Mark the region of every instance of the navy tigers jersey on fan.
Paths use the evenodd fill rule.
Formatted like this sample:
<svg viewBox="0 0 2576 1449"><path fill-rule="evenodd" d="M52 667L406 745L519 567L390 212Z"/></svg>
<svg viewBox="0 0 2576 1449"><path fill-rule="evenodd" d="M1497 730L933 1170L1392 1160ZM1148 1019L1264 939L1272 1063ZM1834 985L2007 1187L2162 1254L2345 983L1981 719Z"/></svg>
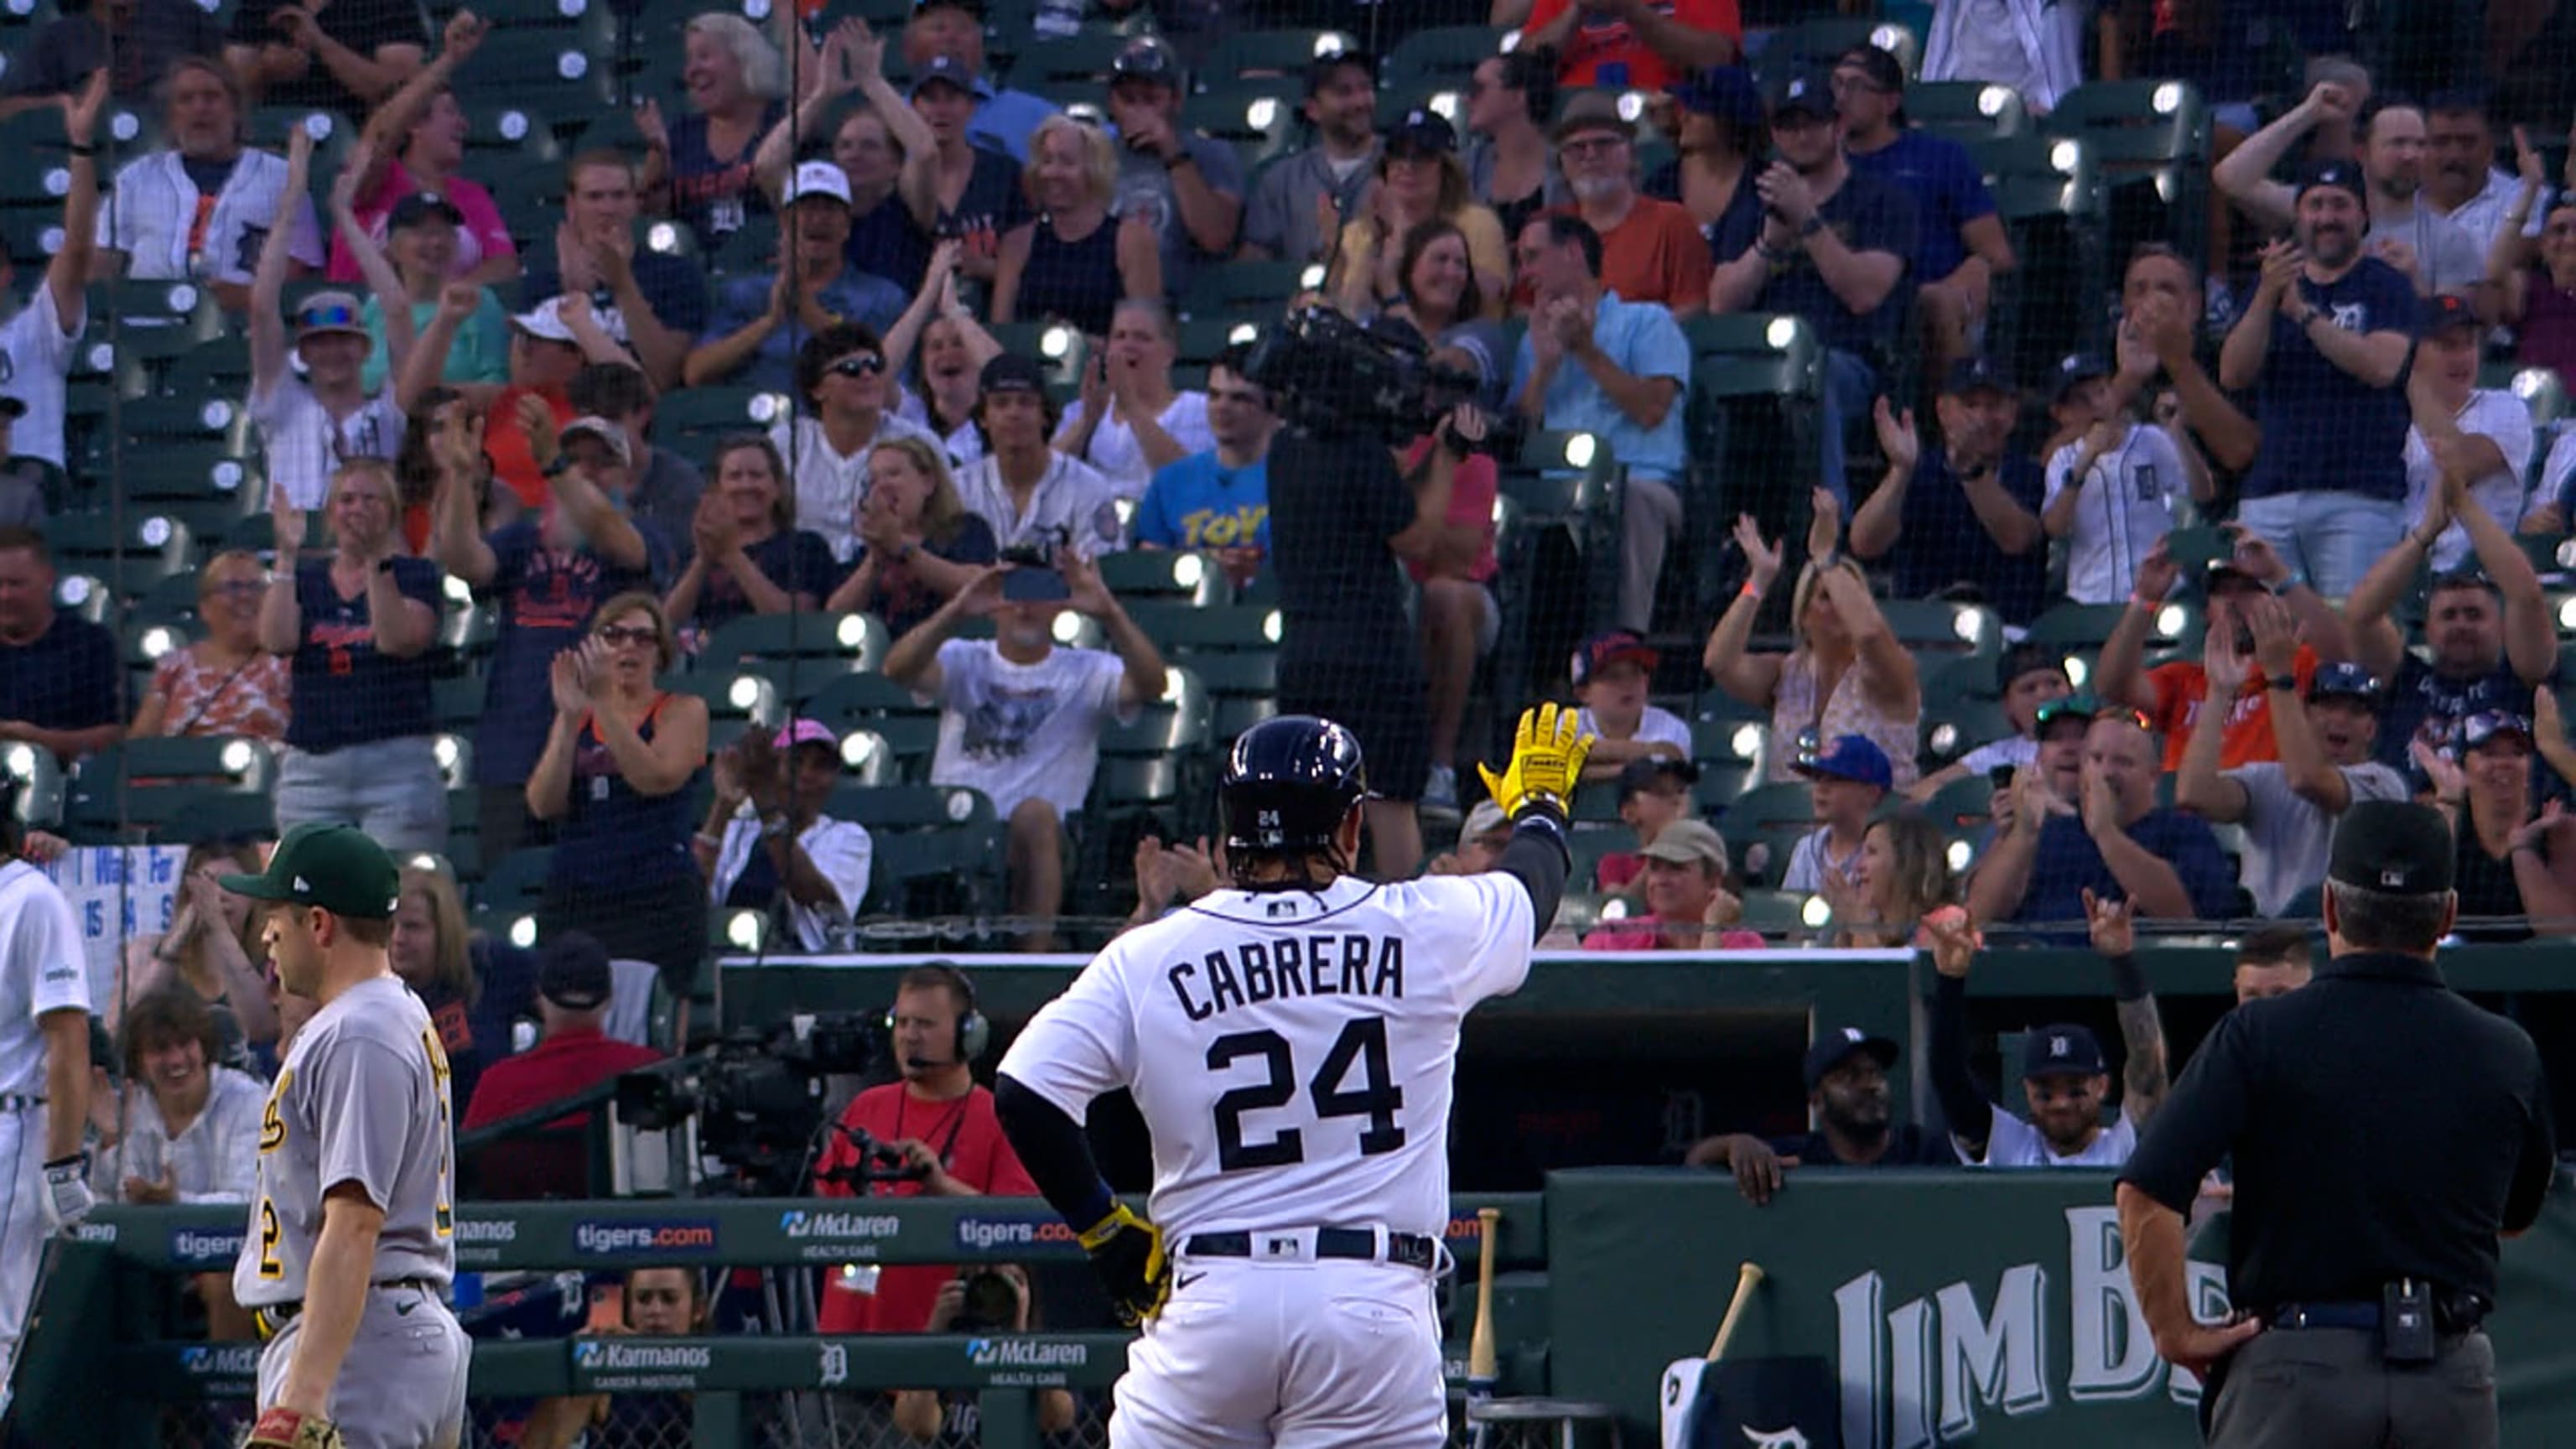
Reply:
<svg viewBox="0 0 2576 1449"><path fill-rule="evenodd" d="M1128 1086L1152 1138L1155 1172L1149 1213L1170 1234L1307 1225L1378 1226L1435 1236L1448 1221L1447 1133L1461 1020L1481 1000L1516 990L1526 977L1534 943L1533 903L1517 878L1498 873L1379 886L1346 876L1320 891L1216 891L1191 907L1117 938L1018 1037L999 1069L1079 1121L1095 1096Z"/></svg>

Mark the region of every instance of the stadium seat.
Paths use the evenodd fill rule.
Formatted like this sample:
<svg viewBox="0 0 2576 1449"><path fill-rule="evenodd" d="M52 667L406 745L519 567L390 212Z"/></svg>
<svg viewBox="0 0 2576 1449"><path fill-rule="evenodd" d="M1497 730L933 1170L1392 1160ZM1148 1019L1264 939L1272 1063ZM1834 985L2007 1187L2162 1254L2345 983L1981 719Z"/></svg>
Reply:
<svg viewBox="0 0 2576 1449"><path fill-rule="evenodd" d="M1096 103L1106 88L1116 56L1128 44L1129 36L1088 26L1073 36L1029 47L1017 57L1009 75L1014 87L1046 93L1071 92Z"/></svg>
<svg viewBox="0 0 2576 1449"><path fill-rule="evenodd" d="M1941 657L1958 656L1990 661L2001 651L2001 618L1988 606L1936 600L1880 600L1879 606L1897 640L1926 664Z"/></svg>
<svg viewBox="0 0 2576 1449"><path fill-rule="evenodd" d="M192 538L185 524L160 513L120 510L116 513L86 512L63 514L47 520L45 531L58 567L103 581L119 600L139 598L160 581L192 564Z"/></svg>
<svg viewBox="0 0 2576 1449"><path fill-rule="evenodd" d="M486 864L476 895L477 907L486 911L535 912L542 903L556 848L537 846L519 848Z"/></svg>
<svg viewBox="0 0 2576 1449"><path fill-rule="evenodd" d="M1812 18L1774 30L1752 58L1754 69L1767 86L1797 72L1828 69L1841 54L1857 45L1870 44L1892 52L1909 78L1919 70L1920 52L1915 36L1905 25L1864 16L1845 15Z"/></svg>
<svg viewBox="0 0 2576 1449"><path fill-rule="evenodd" d="M676 390L662 397L656 405L650 436L653 444L695 457L708 454L727 436L745 433L766 433L781 415L787 401L783 395L743 387L713 386Z"/></svg>
<svg viewBox="0 0 2576 1449"><path fill-rule="evenodd" d="M2043 136L2083 140L2110 191L2107 242L2110 255L2123 256L2140 240L2170 241L2198 263L2204 261L2211 152L2210 118L2197 90L2186 81L2150 80L2092 81L2067 92L2040 125Z"/></svg>
<svg viewBox="0 0 2576 1449"><path fill-rule="evenodd" d="M1235 30L1219 39L1196 68L1195 89L1206 93L1246 81L1270 79L1291 81L1302 98L1305 69L1315 59L1325 54L1360 49L1357 37L1349 32L1325 29Z"/></svg>
<svg viewBox="0 0 2576 1449"><path fill-rule="evenodd" d="M762 674L747 668L698 671L666 675L657 683L660 689L695 695L708 705L711 723L724 722L737 727L727 735L738 734L742 727L755 726L773 729L784 722L783 704L777 686Z"/></svg>
<svg viewBox="0 0 2576 1449"><path fill-rule="evenodd" d="M691 667L697 670L726 670L748 665L802 665L811 687L794 693L809 694L841 673L881 668L890 641L884 624L872 615L857 613L793 612L775 615L753 614L739 617L714 631L701 644Z"/></svg>
<svg viewBox="0 0 2576 1449"><path fill-rule="evenodd" d="M1079 386L1081 370L1086 363L1088 340L1070 327L1045 322L1025 321L1003 324L989 324L986 330L1007 354L1037 359L1046 370L1047 384L1058 389L1073 389ZM1200 269L1221 272L1232 268Z"/></svg>
<svg viewBox="0 0 2576 1449"><path fill-rule="evenodd" d="M805 702L802 713L845 736L854 730L865 730L883 740L901 766L900 778L925 783L940 731L940 709L919 700L907 688L877 673L855 673L833 680Z"/></svg>
<svg viewBox="0 0 2576 1449"><path fill-rule="evenodd" d="M1501 53L1500 32L1487 25L1428 26L1405 35L1387 53L1382 69L1382 82L1389 90L1425 87L1466 91L1477 65Z"/></svg>
<svg viewBox="0 0 2576 1449"><path fill-rule="evenodd" d="M1969 149L1995 201L2021 265L1997 282L1989 323L1989 350L2031 376L2069 350L2102 350L2107 338L2107 318L2097 302L2108 285L2105 199L2091 139L2030 133L1970 145Z"/></svg>
<svg viewBox="0 0 2576 1449"><path fill-rule="evenodd" d="M1195 551L1130 549L1102 555L1097 561L1102 581L1124 604L1215 605L1225 579L1204 554Z"/></svg>
<svg viewBox="0 0 2576 1449"><path fill-rule="evenodd" d="M958 787L894 785L874 788L838 788L828 800L824 812L867 828L874 840L870 897L891 911L914 916L989 908L1000 904L1002 829L989 800L979 791Z"/></svg>
<svg viewBox="0 0 2576 1449"><path fill-rule="evenodd" d="M1234 145L1247 175L1262 161L1291 151L1305 130L1300 108L1303 94L1302 82L1285 78L1268 78L1224 83L1215 89L1186 98L1179 123L1185 131L1196 131Z"/></svg>
<svg viewBox="0 0 2576 1449"><path fill-rule="evenodd" d="M1194 269L1180 303L1185 317L1259 320L1281 315L1292 298L1309 285L1309 264L1293 262L1263 262L1236 261L1220 267ZM1322 274L1318 266L1313 272L1312 285L1320 285Z"/></svg>
<svg viewBox="0 0 2576 1449"><path fill-rule="evenodd" d="M176 810L155 834L157 843L180 845L249 839L273 839L277 836L272 799L264 792L217 790L202 792Z"/></svg>
<svg viewBox="0 0 2576 1449"><path fill-rule="evenodd" d="M1589 433L1533 431L1525 435L1518 456L1500 471L1499 491L1516 509L1514 557L1497 557L1505 577L1526 582L1534 576L1548 535L1560 535L1572 546L1575 596L1541 600L1530 587L1504 589L1493 684L1496 692L1505 698L1528 698L1558 683L1554 669L1534 674L1532 662L1542 642L1552 649L1600 626L1615 609L1620 567L1619 546L1624 475L1603 440Z"/></svg>
<svg viewBox="0 0 2576 1449"><path fill-rule="evenodd" d="M2030 118L2020 94L2008 86L1976 81L1948 81L1911 83L1904 92L1904 114L1916 129L1965 144L2022 135L2030 128Z"/></svg>

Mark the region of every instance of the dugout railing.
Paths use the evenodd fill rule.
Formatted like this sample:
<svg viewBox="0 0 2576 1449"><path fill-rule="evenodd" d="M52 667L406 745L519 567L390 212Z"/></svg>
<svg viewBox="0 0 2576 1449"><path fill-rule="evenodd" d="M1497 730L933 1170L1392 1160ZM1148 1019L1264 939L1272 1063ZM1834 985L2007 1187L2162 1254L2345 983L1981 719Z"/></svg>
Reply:
<svg viewBox="0 0 2576 1449"><path fill-rule="evenodd" d="M690 1394L696 1449L744 1449L776 1439L754 1432L754 1401L788 1394L877 1395L902 1387L977 1395L982 1449L1037 1449L1034 1392L1060 1386L1100 1399L1125 1366L1125 1332L1062 1333L826 1336L804 1333L655 1338L583 1336L476 1341L469 1392L475 1401L629 1392ZM245 1237L247 1211L241 1204L102 1208L55 1254L17 1378L11 1444L157 1449L204 1442L219 1414L185 1415L174 1432L170 1405L246 1405L255 1390L257 1344L188 1342L170 1336L173 1275L230 1270ZM843 1264L1078 1263L1082 1255L1057 1215L1036 1199L653 1199L460 1204L455 1221L461 1273L617 1272L638 1267L824 1269ZM1453 1396L1461 1390L1481 1241L1480 1207L1499 1207L1497 1315L1504 1392L1537 1393L1546 1387L1544 1228L1538 1194L1464 1196L1454 1201L1446 1242L1463 1271L1448 1299L1446 1353Z"/></svg>
<svg viewBox="0 0 2576 1449"><path fill-rule="evenodd" d="M1628 1443L1654 1443L1666 1364L1702 1354L1745 1260L1767 1270L1733 1342L1730 1373L1808 1384L1805 1443L1888 1449L1971 1442L1992 1449L2087 1443L2105 1449L2192 1444L2198 1384L2156 1360L2125 1271L2108 1172L1794 1171L1769 1206L1748 1204L1728 1175L1667 1168L1552 1173L1542 1194L1455 1199L1449 1242L1465 1265L1448 1316L1453 1396L1472 1319L1477 1205L1502 1208L1496 1316L1504 1395L1544 1393L1613 1406ZM472 1387L477 1398L610 1390L637 1377L694 1386L697 1446L733 1449L752 1396L942 1386L982 1395L986 1449L1028 1445L1027 1392L1039 1378L1098 1395L1124 1367L1123 1334L1077 1333L1011 1337L583 1339L477 1344ZM22 1442L132 1449L189 1442L154 1436L169 1403L240 1404L254 1360L250 1347L162 1341L146 1308L164 1275L225 1265L243 1230L239 1208L106 1209L59 1257L18 1382ZM822 1224L814 1201L580 1202L462 1210L463 1251L482 1268L732 1262L808 1263L873 1249L879 1261L1062 1261L1077 1252L1035 1201L866 1202L862 1219ZM2576 1207L2563 1174L2538 1226L2504 1245L2499 1310L2490 1320L2506 1444L2576 1443ZM2202 1317L2226 1313L2223 1212L2195 1234L2190 1281ZM667 1235L659 1250L627 1243L637 1230ZM676 1253L669 1243L713 1238L704 1254Z"/></svg>

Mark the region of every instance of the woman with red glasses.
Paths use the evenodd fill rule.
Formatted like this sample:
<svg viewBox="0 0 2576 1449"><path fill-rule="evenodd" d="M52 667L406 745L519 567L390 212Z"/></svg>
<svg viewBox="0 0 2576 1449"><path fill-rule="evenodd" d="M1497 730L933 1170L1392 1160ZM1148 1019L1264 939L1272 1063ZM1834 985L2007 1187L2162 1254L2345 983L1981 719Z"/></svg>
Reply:
<svg viewBox="0 0 2576 1449"><path fill-rule="evenodd" d="M678 654L670 620L652 594L633 591L602 604L586 641L556 656L549 674L555 714L544 751L525 788L528 810L539 819L558 822L557 846L539 920L540 937L576 929L594 936L613 958L653 961L676 999L685 1002L705 942L705 887L689 849L692 822L687 787L706 760L709 716L703 699L658 688L657 676Z"/></svg>

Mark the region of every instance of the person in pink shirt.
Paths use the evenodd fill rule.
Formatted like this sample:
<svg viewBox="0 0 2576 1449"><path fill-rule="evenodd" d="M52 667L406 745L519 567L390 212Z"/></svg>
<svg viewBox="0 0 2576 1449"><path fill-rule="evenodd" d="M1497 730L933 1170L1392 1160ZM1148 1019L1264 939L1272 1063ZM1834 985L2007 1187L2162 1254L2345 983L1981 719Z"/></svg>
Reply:
<svg viewBox="0 0 2576 1449"><path fill-rule="evenodd" d="M1457 807L1455 752L1478 659L1494 647L1501 617L1491 583L1497 571L1494 513L1500 478L1491 454L1453 448L1454 473L1449 506L1440 528L1420 554L1403 558L1403 567L1420 588L1420 641L1425 663L1430 718L1431 770L1423 801L1426 807ZM1401 455L1400 466L1409 480L1430 467L1435 439L1428 436L1415 440ZM1468 360L1451 351L1437 360L1461 366Z"/></svg>
<svg viewBox="0 0 2576 1449"><path fill-rule="evenodd" d="M1723 887L1729 863L1725 844L1714 828L1696 819L1682 819L1665 826L1643 850L1646 916L1606 922L1581 941L1586 951L1709 950L1759 949L1765 944L1758 932L1729 928L1741 919L1741 902Z"/></svg>
<svg viewBox="0 0 2576 1449"><path fill-rule="evenodd" d="M458 173L464 159L468 120L449 87L455 71L478 50L487 27L468 9L450 19L439 56L417 72L370 117L353 163L362 166L353 210L360 225L382 246L387 240L388 218L395 204L413 192L436 192L463 218L451 267L451 280L493 287L516 281L522 271L514 243L490 191ZM361 270L345 239L334 236L326 274L335 281L361 280Z"/></svg>

